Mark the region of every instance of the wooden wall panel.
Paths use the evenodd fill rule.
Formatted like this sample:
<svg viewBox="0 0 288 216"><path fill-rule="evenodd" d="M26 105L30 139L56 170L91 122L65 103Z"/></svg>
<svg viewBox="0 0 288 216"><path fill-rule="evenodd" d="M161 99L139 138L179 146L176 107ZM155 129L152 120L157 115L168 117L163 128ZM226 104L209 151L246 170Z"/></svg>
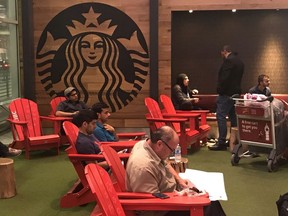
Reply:
<svg viewBox="0 0 288 216"><path fill-rule="evenodd" d="M37 54L41 54L38 49L42 47L39 45L43 41L43 36L47 28L50 28L49 33L53 32L54 29L51 29L51 23L60 16L58 15L71 7L82 3L91 3L90 0L62 0L63 1L47 0L47 1L35 0L33 1L33 15L34 16L34 49L36 54L35 54L35 75L36 98L41 114L48 114L50 110L49 103L51 98L62 93L60 91L65 89L64 81L60 86L61 90L57 89L58 93L50 93L55 90L54 86L56 86L54 81L51 89L45 80L43 85L44 78L50 79L50 76L54 76L51 68L53 67L53 64L45 64L44 57L41 60ZM130 96L132 96L132 100L123 96L124 99L118 97L118 102L123 103L121 107L116 107L115 112L111 115L111 123L114 127L147 127L148 126L145 120L146 108L144 104L144 98L149 96L149 47L146 52L148 58L142 58L134 54L130 54L129 57L142 61L144 63L147 63L145 67L134 62L134 66L146 71L147 75L141 75L139 77L145 80L144 84L134 80L134 83L138 83L142 89L140 90L134 86L133 89L131 90L132 87L127 87L127 92L131 91ZM146 45L149 46L149 0L99 0L95 4L102 3L116 8L126 14L133 22L122 22L126 20L118 14L122 20L111 19L112 21L111 24L117 24L119 28L126 25L126 29L122 28L122 32L117 33L115 29L115 34L124 34L119 36L118 37L116 43L119 42L129 51L137 51L145 54L145 48L141 48L139 37L133 37L128 41L128 34L123 33L123 29L125 29L124 31L128 29L127 25L137 29L137 27L140 29L141 32L142 32ZM101 86L104 88L103 85L105 78L96 77L97 80L95 80L95 73L100 73L100 69L87 69L82 76L81 81L88 93L90 95L86 101L89 107L94 103L97 102L97 95ZM56 34L53 35L52 38L47 37L44 45L47 47L42 48L44 52L53 51L57 50L53 48L53 43L56 44ZM38 72L44 69L52 71L41 76ZM105 18L105 14L101 17L103 20L97 20L99 27ZM55 29L58 25L60 26L62 21L59 19L59 22L54 23ZM111 83L115 81L113 77L108 78L108 87L110 81ZM138 93L135 98L131 92L134 89ZM46 44L48 39L52 40L50 47ZM126 65L123 66L121 68L117 68L123 71L127 69ZM112 33L109 34L109 30L103 31L112 37ZM131 79L129 75L124 75L130 79L129 83L131 83ZM71 18L71 25L73 20L77 19L74 17ZM83 99L83 91L79 90ZM120 41L126 36L126 41ZM133 22L137 25L137 27L133 27ZM128 101L128 105L125 105L124 101ZM63 31L67 30L64 25ZM88 25L87 26L86 33L89 29ZM117 45L120 50L121 45ZM38 65L43 64L42 68ZM121 90L125 91L126 89L121 88ZM49 54L46 60L49 60ZM109 65L112 61L110 58ZM106 7L106 12L109 11ZM80 34L82 32L80 31L77 34ZM124 43L127 41L131 43ZM113 56L114 51L111 52ZM142 47L144 46L142 41ZM131 71L131 65L130 65L130 71ZM117 78L116 78L116 83L117 83ZM111 16L106 14L109 17ZM127 73L126 71L122 72ZM81 17L79 19L81 21Z"/></svg>
<svg viewBox="0 0 288 216"><path fill-rule="evenodd" d="M159 0L160 4L159 9L159 77L171 77L171 11L182 11L191 9L196 10L231 10L232 8L241 9L288 9L288 1L284 0L207 0L203 1L199 0L188 1L182 0ZM163 79L159 78L159 94L164 94L171 95L171 79Z"/></svg>
<svg viewBox="0 0 288 216"><path fill-rule="evenodd" d="M288 0L200 0L193 0L189 1L183 0L159 0L159 56L159 94L163 93L170 95L171 81L170 82L171 72L171 11L183 10L187 10L191 9L196 10L229 10L233 8L242 9L275 9L288 8ZM91 0L64 0L60 1L50 0L34 0L34 31L35 51L37 48L37 43L44 29L52 18L65 9L73 5L82 3L91 2ZM146 112L143 99L149 95L149 79L147 79L141 91L135 99L127 106L113 114L114 118L110 120L114 122L116 127L128 127L132 125L135 127L140 126L138 127L148 126L144 120L144 115ZM149 0L101 0L96 2L98 2L107 4L117 8L124 12L131 17L141 30L146 39L146 43L149 44ZM44 90L39 78L39 77L35 79L36 84L37 100L42 114L46 114L48 110L47 104L49 103L50 97Z"/></svg>

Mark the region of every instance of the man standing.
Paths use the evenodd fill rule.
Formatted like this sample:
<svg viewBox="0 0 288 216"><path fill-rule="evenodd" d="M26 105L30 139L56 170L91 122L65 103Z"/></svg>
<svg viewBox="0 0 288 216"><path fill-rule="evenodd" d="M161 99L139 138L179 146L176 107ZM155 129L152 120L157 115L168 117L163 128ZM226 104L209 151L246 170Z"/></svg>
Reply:
<svg viewBox="0 0 288 216"><path fill-rule="evenodd" d="M233 99L230 97L235 94L241 94L241 82L244 71L244 65L242 61L238 58L237 53L233 53L231 48L229 45L225 45L222 50L221 54L224 60L218 74L218 78L217 91L218 95L216 103L217 103L216 115L219 133L218 142L213 146L207 147L211 150L226 150L227 123L226 116L228 116L231 123L231 127L237 127L237 121Z"/></svg>
<svg viewBox="0 0 288 216"><path fill-rule="evenodd" d="M110 126L112 125L107 124L108 119L111 114L110 115L109 106L105 103L101 102L97 102L99 103L95 103L92 107L92 109L97 115L98 119L96 125L97 123L97 126L93 133L98 140L102 142L111 142L118 141L119 139L116 134L114 127Z"/></svg>
<svg viewBox="0 0 288 216"><path fill-rule="evenodd" d="M89 109L88 108L84 102L80 101L79 100L79 95L74 87L69 87L64 90L64 96L65 96L67 100L60 102L58 106L57 105L57 110L55 114L56 116L65 117L71 117L77 114L80 110L87 109Z"/></svg>
<svg viewBox="0 0 288 216"><path fill-rule="evenodd" d="M250 89L249 88L249 93L252 94L262 94L268 97L271 96L271 91L269 87L270 83L270 79L269 76L262 74L258 76L258 85L255 86Z"/></svg>

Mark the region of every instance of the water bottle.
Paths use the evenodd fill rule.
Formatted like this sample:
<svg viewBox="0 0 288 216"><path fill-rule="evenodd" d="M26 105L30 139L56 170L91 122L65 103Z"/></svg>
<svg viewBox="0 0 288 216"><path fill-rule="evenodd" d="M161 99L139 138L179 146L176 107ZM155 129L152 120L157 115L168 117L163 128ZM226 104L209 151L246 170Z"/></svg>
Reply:
<svg viewBox="0 0 288 216"><path fill-rule="evenodd" d="M178 144L175 150L175 162L177 163L181 162L181 146Z"/></svg>

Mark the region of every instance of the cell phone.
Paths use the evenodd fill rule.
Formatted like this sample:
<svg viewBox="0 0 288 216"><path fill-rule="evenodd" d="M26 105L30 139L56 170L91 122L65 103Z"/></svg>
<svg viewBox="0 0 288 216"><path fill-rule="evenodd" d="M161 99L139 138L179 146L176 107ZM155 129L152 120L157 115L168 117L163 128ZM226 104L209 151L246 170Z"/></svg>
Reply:
<svg viewBox="0 0 288 216"><path fill-rule="evenodd" d="M195 191L197 193L202 193L202 191L201 191L197 188L195 187L193 187L188 189Z"/></svg>
<svg viewBox="0 0 288 216"><path fill-rule="evenodd" d="M156 197L161 199L165 199L169 198L169 196L165 194L161 193L153 193L152 195Z"/></svg>

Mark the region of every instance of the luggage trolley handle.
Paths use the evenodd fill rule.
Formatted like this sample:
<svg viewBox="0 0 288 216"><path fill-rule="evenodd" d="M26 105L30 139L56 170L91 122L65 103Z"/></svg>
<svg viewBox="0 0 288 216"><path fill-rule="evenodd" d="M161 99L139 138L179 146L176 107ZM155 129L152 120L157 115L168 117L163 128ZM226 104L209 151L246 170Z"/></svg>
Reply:
<svg viewBox="0 0 288 216"><path fill-rule="evenodd" d="M234 100L240 101L244 101L249 100L251 99L244 99L240 98L240 95L239 94L235 94L230 97L230 98ZM258 102L262 102L269 101L271 103L274 99L274 97L272 96L268 96L270 97L264 98L266 99L256 100Z"/></svg>

